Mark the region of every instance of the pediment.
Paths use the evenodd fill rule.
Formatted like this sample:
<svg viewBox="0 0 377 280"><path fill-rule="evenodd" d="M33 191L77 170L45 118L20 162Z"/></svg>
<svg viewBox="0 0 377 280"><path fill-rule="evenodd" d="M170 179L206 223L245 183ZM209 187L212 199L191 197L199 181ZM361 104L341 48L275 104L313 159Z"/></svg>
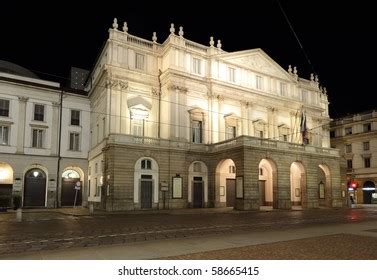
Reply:
<svg viewBox="0 0 377 280"><path fill-rule="evenodd" d="M229 53L227 53L218 57L221 58L225 61L234 64L241 66L239 67L247 68L253 71L262 73L267 75L276 77L285 80L293 80L290 74L285 70L263 51L260 49L251 50Z"/></svg>

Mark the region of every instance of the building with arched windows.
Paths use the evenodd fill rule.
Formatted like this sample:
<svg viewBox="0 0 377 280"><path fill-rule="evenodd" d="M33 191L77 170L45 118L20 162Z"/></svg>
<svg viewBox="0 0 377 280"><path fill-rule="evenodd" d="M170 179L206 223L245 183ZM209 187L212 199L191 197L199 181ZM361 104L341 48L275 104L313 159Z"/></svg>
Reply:
<svg viewBox="0 0 377 280"><path fill-rule="evenodd" d="M212 36L207 46L186 39L181 26L177 35L173 24L170 29L170 36L160 45L154 33L151 41L128 34L127 23L120 32L116 19L109 31L109 37L96 62L89 80L90 84L89 97L91 104L89 174L88 201L98 207L109 211L122 210L203 207L233 207L237 209L258 209L262 207L289 209L294 206L313 208L321 206L332 207L343 207L346 195L342 186L339 151L330 147L327 91L319 87L318 78L312 75L309 79L299 77L296 67L285 70L260 49L231 52L224 51L219 39L216 44Z"/></svg>

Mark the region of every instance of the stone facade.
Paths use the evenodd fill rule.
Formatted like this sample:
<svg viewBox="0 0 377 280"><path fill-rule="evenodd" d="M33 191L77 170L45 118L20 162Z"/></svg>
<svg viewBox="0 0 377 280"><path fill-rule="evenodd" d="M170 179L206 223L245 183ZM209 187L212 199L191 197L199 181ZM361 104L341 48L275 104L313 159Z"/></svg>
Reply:
<svg viewBox="0 0 377 280"><path fill-rule="evenodd" d="M115 19L107 41L90 76L91 86L89 96L92 105L91 132L92 145L89 153L90 187L89 199L95 206L109 211L122 210L200 207L230 207L246 210L268 206L289 210L294 204L309 208L324 207L343 207L345 199L342 190L339 155L338 151L330 148L328 124L329 120L326 90L319 86L318 78L313 75L308 80L298 77L296 66L285 71L265 53L259 49L229 53L223 50L219 39L216 46L212 36L208 47L186 39L181 26L176 36L174 24L170 29L170 34L163 44L158 43L155 33L151 42L129 34L127 23L121 32ZM304 146L303 140L310 142Z"/></svg>
<svg viewBox="0 0 377 280"><path fill-rule="evenodd" d="M337 119L331 122L331 146L340 150L342 162L341 163L346 173L346 178L349 196L353 196L356 203L377 203L377 195L373 201L373 193L376 193L377 174L377 110L363 112ZM354 188L350 185L354 183Z"/></svg>

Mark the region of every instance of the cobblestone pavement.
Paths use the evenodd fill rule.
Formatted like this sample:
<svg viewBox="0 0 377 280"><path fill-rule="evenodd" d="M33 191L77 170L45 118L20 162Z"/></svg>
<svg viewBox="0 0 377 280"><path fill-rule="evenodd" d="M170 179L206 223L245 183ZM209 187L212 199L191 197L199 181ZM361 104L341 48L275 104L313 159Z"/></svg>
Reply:
<svg viewBox="0 0 377 280"><path fill-rule="evenodd" d="M229 234L241 232L247 232L273 230L279 230L342 223L353 223L367 221L377 221L377 208L369 209L318 209L299 211L274 211L264 212L260 211L250 212L228 211L224 213L206 213L202 211L151 213L145 213L140 215L130 214L90 215L72 215L55 211L49 212L24 213L24 221L16 223L13 214L0 214L0 255L3 255L44 250L52 250L72 248L94 247L105 245L122 244L139 241L168 239Z"/></svg>
<svg viewBox="0 0 377 280"><path fill-rule="evenodd" d="M164 259L187 260L223 259L240 260L247 260L251 259L256 260L336 260L377 260L377 238L366 236L362 236L347 234L338 234L336 235L331 235L279 242L228 249L210 251L169 257Z"/></svg>

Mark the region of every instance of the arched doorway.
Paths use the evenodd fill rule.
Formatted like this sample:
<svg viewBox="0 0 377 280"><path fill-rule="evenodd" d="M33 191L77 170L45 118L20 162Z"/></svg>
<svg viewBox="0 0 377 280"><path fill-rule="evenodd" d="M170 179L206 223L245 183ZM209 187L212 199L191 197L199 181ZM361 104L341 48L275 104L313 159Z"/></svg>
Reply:
<svg viewBox="0 0 377 280"><path fill-rule="evenodd" d="M219 162L216 168L216 188L218 191L220 205L223 205L227 207L235 207L236 189L236 167L234 161L231 159L226 159Z"/></svg>
<svg viewBox="0 0 377 280"><path fill-rule="evenodd" d="M363 185L363 203L366 204L371 204L372 198L372 194L376 192L376 190L374 182L370 181L366 181Z"/></svg>
<svg viewBox="0 0 377 280"><path fill-rule="evenodd" d="M291 195L291 200L292 206L302 206L306 207L306 178L305 169L301 162L294 162L291 164L290 171L290 177L291 189L290 187Z"/></svg>
<svg viewBox="0 0 377 280"><path fill-rule="evenodd" d="M322 206L331 207L332 205L332 201L331 180L331 176L329 166L322 164L319 165L318 176L318 183L317 181L318 187L318 191L319 205Z"/></svg>
<svg viewBox="0 0 377 280"><path fill-rule="evenodd" d="M259 188L260 202L260 206L273 206L273 208L278 208L278 203L277 196L278 192L277 187L278 187L277 182L277 171L276 164L270 159L262 159L259 164Z"/></svg>
<svg viewBox="0 0 377 280"><path fill-rule="evenodd" d="M194 208L201 208L206 206L208 202L208 170L206 164L200 161L195 161L190 164L189 169L189 174L188 179L189 183L188 194L188 200L190 205Z"/></svg>
<svg viewBox="0 0 377 280"><path fill-rule="evenodd" d="M82 204L82 189L83 183L80 175L78 171L71 169L66 169L62 174L62 178L61 199L61 206L77 206Z"/></svg>
<svg viewBox="0 0 377 280"><path fill-rule="evenodd" d="M134 183L134 201L136 208L145 209L149 209L156 208L159 200L159 187L158 189L159 181L159 168L157 163L154 159L150 158L141 158L135 162Z"/></svg>
<svg viewBox="0 0 377 280"><path fill-rule="evenodd" d="M38 168L34 168L29 170L25 175L24 186L24 193L23 206L40 207L44 207L46 202L46 176L45 172Z"/></svg>
<svg viewBox="0 0 377 280"><path fill-rule="evenodd" d="M13 176L13 171L12 167L8 164L3 162L0 162L0 207L11 207L12 201Z"/></svg>

